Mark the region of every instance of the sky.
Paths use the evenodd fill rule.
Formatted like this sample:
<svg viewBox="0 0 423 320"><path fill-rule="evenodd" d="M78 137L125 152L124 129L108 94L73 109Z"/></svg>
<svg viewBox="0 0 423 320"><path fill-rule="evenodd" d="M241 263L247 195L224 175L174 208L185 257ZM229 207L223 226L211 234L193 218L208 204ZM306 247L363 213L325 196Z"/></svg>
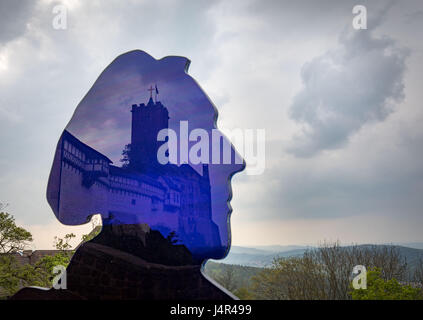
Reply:
<svg viewBox="0 0 423 320"><path fill-rule="evenodd" d="M118 55L136 49L144 50L157 59L171 55L186 56L191 62L189 73L201 86L219 110L218 128L266 129L266 168L262 175L237 174L232 181L232 244L246 246L280 244L314 244L326 240L338 240L345 243L423 242L423 161L422 97L423 50L423 6L419 0L389 1L340 1L334 0L302 1L169 1L24 1L0 0L0 13L0 202L9 204L6 210L14 215L18 224L33 232L35 249L51 248L54 236L72 232L79 236L91 230L91 224L69 227L60 225L46 202L45 191L57 141L79 103L101 73ZM358 4L366 5L368 18L366 31L352 29L352 8ZM53 29L53 6L63 4L67 10L67 29Z"/></svg>

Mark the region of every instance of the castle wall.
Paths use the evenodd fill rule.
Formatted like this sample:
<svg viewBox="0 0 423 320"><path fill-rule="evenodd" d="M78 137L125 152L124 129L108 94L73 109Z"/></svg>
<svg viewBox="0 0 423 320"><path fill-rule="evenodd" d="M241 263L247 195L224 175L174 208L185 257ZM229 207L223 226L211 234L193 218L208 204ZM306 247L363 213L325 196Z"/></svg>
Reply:
<svg viewBox="0 0 423 320"><path fill-rule="evenodd" d="M100 213L104 216L108 214L108 197L109 193L107 185L102 183L98 179L89 189L83 185L83 171L65 162L62 162L60 186L60 193L59 210L61 221L67 221L72 222L77 221L82 223L83 219L89 215Z"/></svg>

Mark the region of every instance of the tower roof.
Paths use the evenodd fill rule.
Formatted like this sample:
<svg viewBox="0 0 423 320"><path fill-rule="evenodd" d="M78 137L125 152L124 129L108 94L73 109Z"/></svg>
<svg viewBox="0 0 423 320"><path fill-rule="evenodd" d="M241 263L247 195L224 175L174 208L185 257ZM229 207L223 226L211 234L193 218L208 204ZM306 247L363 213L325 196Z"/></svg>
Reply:
<svg viewBox="0 0 423 320"><path fill-rule="evenodd" d="M153 97L150 97L148 102L147 105L148 106L154 106L155 104L152 98Z"/></svg>

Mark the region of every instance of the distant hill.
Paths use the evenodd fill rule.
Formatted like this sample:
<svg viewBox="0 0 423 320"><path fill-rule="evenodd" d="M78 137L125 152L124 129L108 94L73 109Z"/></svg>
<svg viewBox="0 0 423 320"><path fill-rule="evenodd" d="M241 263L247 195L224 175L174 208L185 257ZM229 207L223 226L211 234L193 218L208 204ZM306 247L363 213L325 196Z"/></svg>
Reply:
<svg viewBox="0 0 423 320"><path fill-rule="evenodd" d="M313 248L313 246L295 245L269 245L265 246L257 246L253 248L255 248L266 251L277 252L285 252L295 250L304 249Z"/></svg>
<svg viewBox="0 0 423 320"><path fill-rule="evenodd" d="M423 249L423 242L411 242L407 243L398 243L394 244L396 245L412 248L419 249Z"/></svg>
<svg viewBox="0 0 423 320"><path fill-rule="evenodd" d="M267 255L273 253L278 253L296 250L304 249L313 248L312 246L290 245L283 246L281 245L268 245L266 246L245 247L243 246L231 246L231 253L242 254L260 254Z"/></svg>
<svg viewBox="0 0 423 320"><path fill-rule="evenodd" d="M221 263L238 265L256 267L269 267L274 259L277 257L295 257L302 256L307 249L313 250L313 247L299 246L271 246L249 247L234 246L226 258L215 262ZM412 248L404 246L394 245L399 250L401 255L406 258L407 262L411 269L415 266L419 259L423 259L423 249ZM380 246L391 246L389 245L377 245ZM345 246L346 249L351 246ZM371 246L369 245L360 245L363 246Z"/></svg>
<svg viewBox="0 0 423 320"><path fill-rule="evenodd" d="M285 257L302 256L307 249L298 249L280 252L252 253L239 253L231 251L227 257L224 260L218 261L227 264L231 264L247 266L258 267L268 267L272 264L273 260L277 257Z"/></svg>
<svg viewBox="0 0 423 320"><path fill-rule="evenodd" d="M257 248L244 247L240 246L231 246L230 254L243 254L262 255L267 255L274 252L271 250L265 250Z"/></svg>

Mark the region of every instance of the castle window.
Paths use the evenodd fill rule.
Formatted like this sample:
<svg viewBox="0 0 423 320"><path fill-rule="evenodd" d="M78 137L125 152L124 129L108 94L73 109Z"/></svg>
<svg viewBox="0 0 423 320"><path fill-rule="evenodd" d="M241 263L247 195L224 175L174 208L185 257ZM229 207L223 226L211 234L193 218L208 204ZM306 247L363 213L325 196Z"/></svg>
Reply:
<svg viewBox="0 0 423 320"><path fill-rule="evenodd" d="M152 211L157 211L158 209L158 201L154 196L152 199L151 207Z"/></svg>
<svg viewBox="0 0 423 320"><path fill-rule="evenodd" d="M132 199L131 202L132 205L136 205L136 199Z"/></svg>

